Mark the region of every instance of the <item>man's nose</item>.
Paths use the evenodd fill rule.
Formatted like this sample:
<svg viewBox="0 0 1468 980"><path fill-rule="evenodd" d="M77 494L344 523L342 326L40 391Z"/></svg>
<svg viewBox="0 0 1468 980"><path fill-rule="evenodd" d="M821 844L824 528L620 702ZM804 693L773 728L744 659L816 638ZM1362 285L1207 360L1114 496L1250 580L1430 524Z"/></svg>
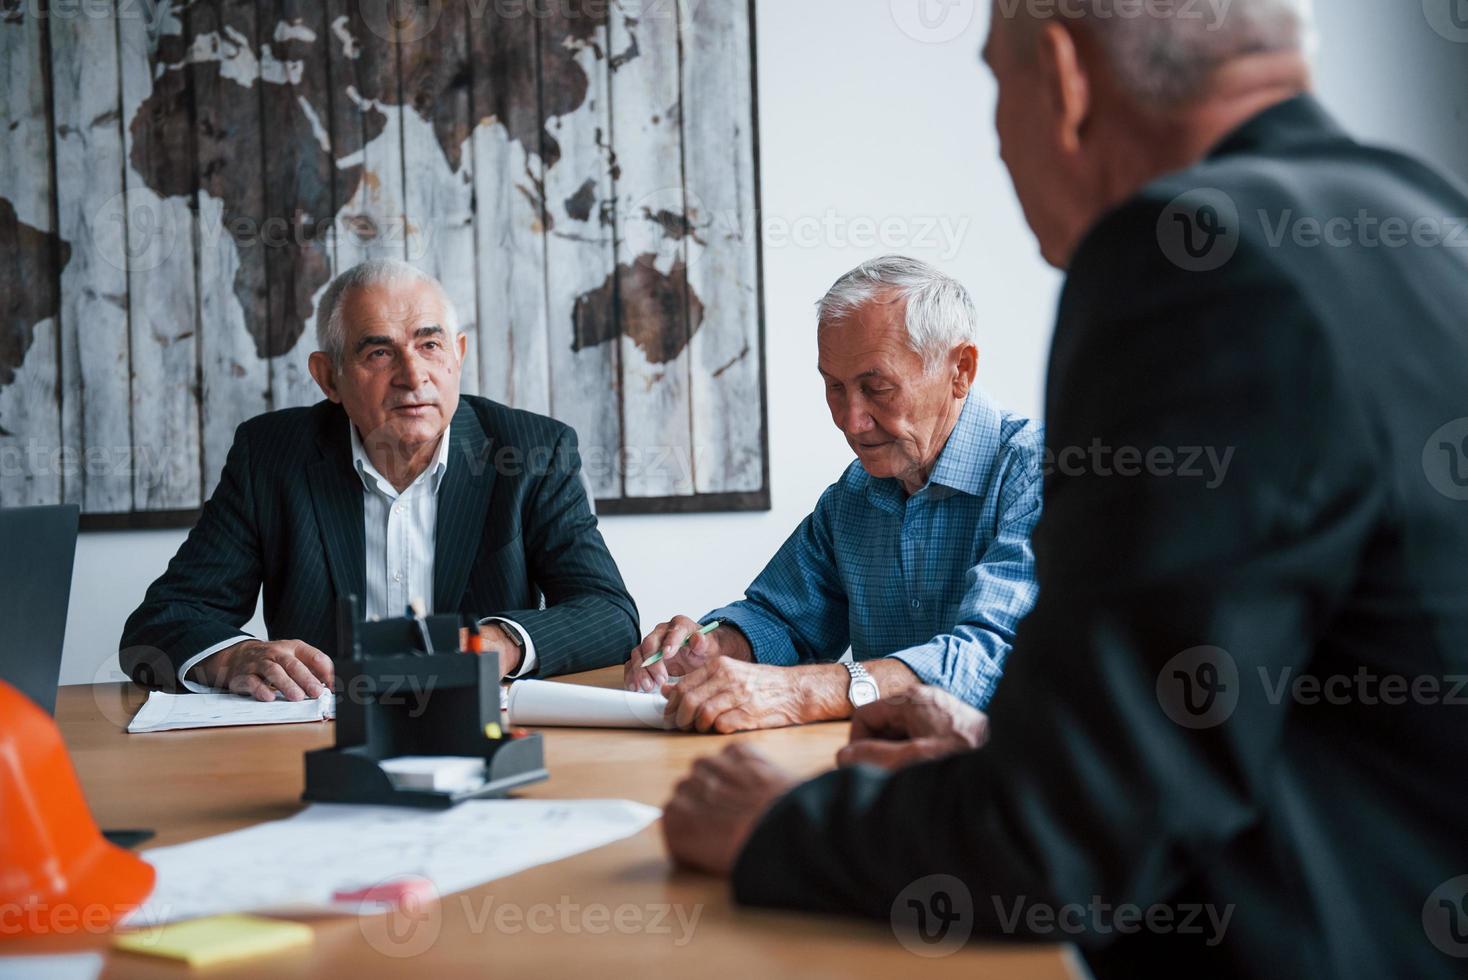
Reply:
<svg viewBox="0 0 1468 980"><path fill-rule="evenodd" d="M874 421L862 402L854 398L845 407L841 420L841 427L846 434L853 435L859 435L871 431L875 426Z"/></svg>
<svg viewBox="0 0 1468 980"><path fill-rule="evenodd" d="M400 385L409 389L418 389L428 378L427 364L416 353L409 351L401 360L396 379Z"/></svg>

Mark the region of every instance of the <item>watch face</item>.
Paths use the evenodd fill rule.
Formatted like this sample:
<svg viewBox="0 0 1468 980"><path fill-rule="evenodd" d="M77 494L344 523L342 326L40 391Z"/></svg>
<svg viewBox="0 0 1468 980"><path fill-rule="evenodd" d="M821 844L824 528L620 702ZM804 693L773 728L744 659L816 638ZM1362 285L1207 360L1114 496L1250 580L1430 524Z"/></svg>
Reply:
<svg viewBox="0 0 1468 980"><path fill-rule="evenodd" d="M851 685L850 692L851 700L858 707L878 700L879 694L876 684L869 680L857 680Z"/></svg>

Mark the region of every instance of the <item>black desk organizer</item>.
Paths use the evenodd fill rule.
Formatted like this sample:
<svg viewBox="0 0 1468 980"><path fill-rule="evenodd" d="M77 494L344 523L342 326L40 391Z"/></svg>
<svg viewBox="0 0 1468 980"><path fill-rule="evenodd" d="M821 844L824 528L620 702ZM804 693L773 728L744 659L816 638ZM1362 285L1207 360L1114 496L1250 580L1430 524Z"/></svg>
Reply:
<svg viewBox="0 0 1468 980"><path fill-rule="evenodd" d="M337 686L335 747L305 752L305 801L396 805L443 809L467 799L503 797L513 788L547 779L541 735L489 738L485 726L501 724L499 657L459 653L460 616L454 615L429 616L425 622L436 653L428 653L416 620L407 618L373 622L361 622L357 596L340 599L337 613L338 649L334 664ZM486 784L460 793L396 788L378 763L385 759L409 755L483 756L486 762Z"/></svg>

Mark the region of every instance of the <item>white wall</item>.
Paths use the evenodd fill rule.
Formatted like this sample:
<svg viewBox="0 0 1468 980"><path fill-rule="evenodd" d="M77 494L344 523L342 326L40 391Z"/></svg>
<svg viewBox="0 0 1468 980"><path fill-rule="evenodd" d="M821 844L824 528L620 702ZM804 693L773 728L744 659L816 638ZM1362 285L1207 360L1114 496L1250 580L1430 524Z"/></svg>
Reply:
<svg viewBox="0 0 1468 980"><path fill-rule="evenodd" d="M1464 0L1316 0L1319 46L1315 61L1317 84L1327 104L1342 123L1359 138L1409 151L1468 182L1468 29L1453 29L1445 14L1451 2L1468 11ZM1436 21L1450 36L1437 32L1426 10L1436 9Z"/></svg>
<svg viewBox="0 0 1468 980"><path fill-rule="evenodd" d="M918 255L960 277L973 290L986 324L980 382L1005 406L1031 415L1041 411L1044 366L1059 277L1041 263L1003 171L991 125L994 86L977 59L988 19L985 0L958 0L938 26L926 27L912 15L918 2L942 9L934 0L757 0L768 388L773 509L768 513L604 518L602 528L642 613L644 629L678 612L696 615L737 596L852 456L828 418L814 367L813 304L832 280L862 259L893 250ZM1415 0L1328 0L1322 6L1320 78L1324 98L1359 135L1412 147L1468 178L1468 44L1451 43L1430 30ZM77 683L113 676L121 624L184 537L182 531L88 533L79 544L62 682Z"/></svg>

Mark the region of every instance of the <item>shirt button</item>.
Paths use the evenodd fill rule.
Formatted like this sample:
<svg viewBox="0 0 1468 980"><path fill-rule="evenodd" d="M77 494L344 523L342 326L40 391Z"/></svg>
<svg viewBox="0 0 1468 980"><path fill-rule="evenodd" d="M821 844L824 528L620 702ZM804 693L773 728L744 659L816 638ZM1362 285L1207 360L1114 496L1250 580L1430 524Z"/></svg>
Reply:
<svg viewBox="0 0 1468 980"><path fill-rule="evenodd" d="M403 575L401 571L399 571L394 573L394 581L399 583L403 580Z"/></svg>
<svg viewBox="0 0 1468 980"><path fill-rule="evenodd" d="M921 609L922 604L920 599L914 598L910 601L911 608L915 610Z"/></svg>

